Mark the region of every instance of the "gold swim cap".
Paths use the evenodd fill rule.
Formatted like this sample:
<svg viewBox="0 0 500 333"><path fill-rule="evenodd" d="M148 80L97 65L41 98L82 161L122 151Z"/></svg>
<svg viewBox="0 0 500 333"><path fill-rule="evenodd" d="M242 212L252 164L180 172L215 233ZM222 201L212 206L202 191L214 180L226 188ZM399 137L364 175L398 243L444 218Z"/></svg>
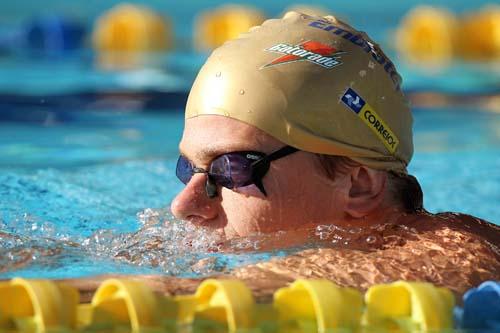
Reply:
<svg viewBox="0 0 500 333"><path fill-rule="evenodd" d="M216 49L199 72L189 95L185 115L186 119L202 115L220 115L233 118L254 126L283 142L298 149L315 153L346 156L372 168L406 173L406 167L413 153L412 134L412 118L407 101L401 91L401 79L393 64L374 42L367 35L332 17L310 16L295 12L289 12L281 19L272 19Z"/></svg>

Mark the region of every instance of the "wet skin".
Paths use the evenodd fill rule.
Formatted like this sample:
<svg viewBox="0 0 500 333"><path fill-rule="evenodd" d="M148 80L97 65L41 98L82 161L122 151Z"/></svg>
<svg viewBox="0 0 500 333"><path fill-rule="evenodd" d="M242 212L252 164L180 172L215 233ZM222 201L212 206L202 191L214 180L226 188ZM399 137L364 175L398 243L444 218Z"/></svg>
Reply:
<svg viewBox="0 0 500 333"><path fill-rule="evenodd" d="M313 153L299 152L271 163L271 167L263 181L268 194L267 198L254 186L232 190L220 187L218 198L208 198L205 192L206 175L196 174L172 203L172 212L179 218L201 226L212 228L228 239L260 233L264 235L263 248L289 247L314 241L314 246L290 256L237 269L223 276L240 278L246 282L258 298L267 299L277 289L298 278L327 278L340 285L364 289L375 283L385 283L400 279L426 281L450 288L458 295L486 280L500 280L500 227L467 215L450 213L432 214L425 212L406 214L389 191L385 172L362 167L347 168L337 173L334 180L326 177ZM253 127L229 118L217 116L202 116L187 120L183 138L180 144L181 153L199 167L206 168L214 157L223 153L241 150L254 150L268 153L280 148L283 144ZM158 276L134 277L146 280L157 291L173 294L192 293L202 279L182 279ZM80 288L87 298L103 277L65 281ZM335 225L335 230L324 235L318 240L318 225Z"/></svg>

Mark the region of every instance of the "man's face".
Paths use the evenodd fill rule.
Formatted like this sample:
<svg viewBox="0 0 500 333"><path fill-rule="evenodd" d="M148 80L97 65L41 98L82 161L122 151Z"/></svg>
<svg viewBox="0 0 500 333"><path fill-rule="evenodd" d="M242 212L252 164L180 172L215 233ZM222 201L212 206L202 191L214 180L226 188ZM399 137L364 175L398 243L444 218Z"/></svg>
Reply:
<svg viewBox="0 0 500 333"><path fill-rule="evenodd" d="M197 225L218 229L228 238L247 235L260 232L267 233L282 230L292 230L314 224L330 223L343 217L343 203L342 176L333 182L324 175L315 156L307 152L300 151L271 162L270 169L262 180L267 193L265 197L254 184L233 190L218 186L218 196L210 199L205 192L206 174L200 173L195 174L186 186L177 196L172 203L172 212L178 218L189 221ZM214 158L225 153L240 151L256 151L268 154L286 145L251 125L226 117L214 115L204 115L186 120L184 132L180 145L180 152L197 167L207 169Z"/></svg>

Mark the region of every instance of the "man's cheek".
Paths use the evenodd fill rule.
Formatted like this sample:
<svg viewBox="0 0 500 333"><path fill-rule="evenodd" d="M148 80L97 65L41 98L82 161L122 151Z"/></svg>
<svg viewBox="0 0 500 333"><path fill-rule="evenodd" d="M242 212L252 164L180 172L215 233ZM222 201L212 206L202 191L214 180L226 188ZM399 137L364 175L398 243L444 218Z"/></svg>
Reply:
<svg viewBox="0 0 500 333"><path fill-rule="evenodd" d="M256 185L252 184L250 185L233 189L234 192L241 194L247 197L264 197L264 196L260 190L258 189Z"/></svg>

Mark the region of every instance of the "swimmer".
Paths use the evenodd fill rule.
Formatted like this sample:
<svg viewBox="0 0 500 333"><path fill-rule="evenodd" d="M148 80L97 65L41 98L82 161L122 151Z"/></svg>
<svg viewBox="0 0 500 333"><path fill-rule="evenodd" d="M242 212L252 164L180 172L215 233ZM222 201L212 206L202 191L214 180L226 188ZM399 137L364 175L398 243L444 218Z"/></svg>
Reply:
<svg viewBox="0 0 500 333"><path fill-rule="evenodd" d="M302 251L288 257L241 268L229 273L233 277L241 278L263 297L297 278L327 278L340 285L364 289L375 283L384 283L400 279L426 281L449 288L459 294L485 280L500 278L500 227L467 215L451 213L430 214L423 208L423 194L416 178L408 174L407 167L413 154L412 117L408 103L401 90L401 79L393 64L376 43L365 34L331 16L319 17L290 12L281 19L269 20L237 39L226 43L214 51L199 73L190 92L185 114L185 124L176 171L177 177L186 185L171 204L173 215L198 226L217 230L227 239L258 234L282 235L270 239L268 246L295 246L306 243L324 229L321 246ZM175 293L193 291L197 283L162 277L149 277L150 282L159 290Z"/></svg>

